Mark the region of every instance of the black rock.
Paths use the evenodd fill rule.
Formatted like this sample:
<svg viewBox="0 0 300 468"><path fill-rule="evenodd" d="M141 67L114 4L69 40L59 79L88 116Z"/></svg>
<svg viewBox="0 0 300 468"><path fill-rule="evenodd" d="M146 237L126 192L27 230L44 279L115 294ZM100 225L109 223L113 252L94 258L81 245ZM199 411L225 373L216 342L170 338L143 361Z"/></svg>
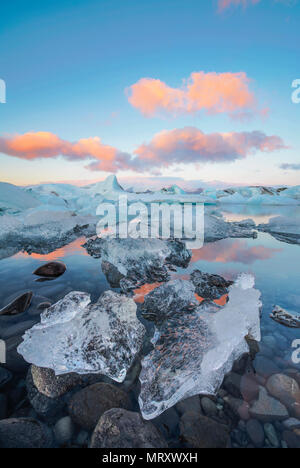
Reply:
<svg viewBox="0 0 300 468"><path fill-rule="evenodd" d="M5 419L7 415L7 399L6 395L2 394L0 394L0 420Z"/></svg>
<svg viewBox="0 0 300 468"><path fill-rule="evenodd" d="M10 419L5 419L0 421L0 448L51 448L53 441L52 431L44 424L37 420L29 418L12 418Z"/></svg>
<svg viewBox="0 0 300 468"><path fill-rule="evenodd" d="M0 310L0 316L3 315L16 315L22 313L26 311L30 305L32 298L33 294L30 290L30 292L26 292L23 294L19 296L10 303Z"/></svg>
<svg viewBox="0 0 300 468"><path fill-rule="evenodd" d="M60 276L65 273L66 269L66 265L62 262L59 262L55 261L56 262L50 262L43 265L34 271L33 274L38 276L55 278Z"/></svg>
<svg viewBox="0 0 300 468"><path fill-rule="evenodd" d="M12 378L12 374L6 369L0 366L0 389L4 387L9 383Z"/></svg>

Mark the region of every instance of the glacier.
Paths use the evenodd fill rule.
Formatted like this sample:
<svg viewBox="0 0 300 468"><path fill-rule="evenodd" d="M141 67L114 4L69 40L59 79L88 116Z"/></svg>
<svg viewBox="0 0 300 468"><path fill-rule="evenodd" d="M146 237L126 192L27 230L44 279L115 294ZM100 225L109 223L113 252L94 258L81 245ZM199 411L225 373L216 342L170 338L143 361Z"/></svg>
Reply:
<svg viewBox="0 0 300 468"><path fill-rule="evenodd" d="M229 300L224 307L219 307L214 303L205 301L196 308L193 302L189 311L185 307L181 308L180 304L186 305L190 302L192 284L182 287L166 283L147 295L147 300L151 306L149 311L155 319L156 313L159 318L152 341L154 348L142 361L142 369L140 375L141 390L139 397L139 404L143 417L147 420L155 418L178 402L192 396L199 394L214 395L220 386L226 373L230 372L235 361L245 353L250 352L245 336L260 342L261 337L260 326L260 292L254 288L254 277L243 273L229 288ZM165 316L163 321L163 311L160 305L160 299L157 303L151 298L169 296L171 287L173 288L172 303L176 294L180 295L181 299L177 301L178 307L165 307Z"/></svg>
<svg viewBox="0 0 300 468"><path fill-rule="evenodd" d="M95 304L91 304L90 295L86 293L73 291L41 314L41 321L24 333L23 342L18 346L18 351L26 361L40 367L52 369L58 375L74 372L78 374L99 373L105 375L118 382L123 382L129 369L142 345L145 329L136 316L136 304L132 299L112 291L107 291L103 293Z"/></svg>

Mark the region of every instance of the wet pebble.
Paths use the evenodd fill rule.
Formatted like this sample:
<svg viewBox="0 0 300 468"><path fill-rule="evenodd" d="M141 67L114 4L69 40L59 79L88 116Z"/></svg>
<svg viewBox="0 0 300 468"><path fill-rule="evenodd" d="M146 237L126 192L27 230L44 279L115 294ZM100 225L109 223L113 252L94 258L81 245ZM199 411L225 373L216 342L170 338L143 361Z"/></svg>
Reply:
<svg viewBox="0 0 300 468"><path fill-rule="evenodd" d="M66 269L66 265L62 262L50 262L41 266L34 271L33 274L38 276L55 278L60 276L65 273Z"/></svg>
<svg viewBox="0 0 300 468"><path fill-rule="evenodd" d="M72 441L71 440L73 436L75 431L75 427L73 423L71 418L68 416L62 418L57 421L54 427L54 432L55 438L59 445L63 445L67 444Z"/></svg>
<svg viewBox="0 0 300 468"><path fill-rule="evenodd" d="M262 425L258 420L254 419L250 419L246 424L246 430L248 435L254 446L259 448L263 446L265 438L264 429Z"/></svg>
<svg viewBox="0 0 300 468"><path fill-rule="evenodd" d="M201 406L204 414L209 417L216 417L218 414L218 409L216 405L211 399L207 397L203 397L202 399L201 397Z"/></svg>
<svg viewBox="0 0 300 468"><path fill-rule="evenodd" d="M265 423L264 426L264 430L266 437L270 443L274 448L278 448L280 447L280 443L278 438L277 435L276 431L274 427L271 423Z"/></svg>

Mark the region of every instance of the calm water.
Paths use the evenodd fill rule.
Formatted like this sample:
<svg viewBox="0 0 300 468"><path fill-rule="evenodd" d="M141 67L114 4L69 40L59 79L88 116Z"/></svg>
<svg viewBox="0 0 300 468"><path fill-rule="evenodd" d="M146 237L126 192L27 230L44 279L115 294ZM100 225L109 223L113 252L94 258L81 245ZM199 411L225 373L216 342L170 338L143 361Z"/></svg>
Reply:
<svg viewBox="0 0 300 468"><path fill-rule="evenodd" d="M274 337L280 345L273 350L274 361L282 359L290 360L293 352L292 343L300 335L299 330L289 329L271 320L269 316L273 305L277 304L285 308L300 312L300 246L279 242L267 233L258 233L257 239L227 239L205 245L202 249L193 251L192 259L187 269L179 269L175 275L185 278L196 268L206 272L219 274L229 279L235 279L240 272L252 273L256 280L256 286L262 293L263 308L261 321L263 338L267 335ZM15 295L25 290L31 290L37 295L50 299L55 302L63 297L71 290L86 291L92 295L92 301L96 300L103 291L110 288L101 269L101 260L90 257L82 246L86 239L82 238L48 255L43 255L20 253L12 257L0 261L0 306L4 306ZM300 208L276 207L264 207L226 206L223 211L224 217L230 221L245 219L250 217L258 223L267 222L271 217L285 214L295 217L300 217ZM51 260L62 260L67 266L67 272L61 277L52 281L39 282L32 272L42 263ZM0 321L0 339L5 324L8 318L2 317ZM17 320L26 320L21 317L13 319L15 324ZM142 299L139 295L138 302Z"/></svg>
<svg viewBox="0 0 300 468"><path fill-rule="evenodd" d="M259 233L257 239L227 239L205 245L202 249L194 250L192 259L187 269L179 269L176 276L186 277L190 273L197 268L205 272L220 274L227 278L234 279L241 272L250 272L256 277L256 286L262 293L263 310L262 323L263 330L283 333L291 341L299 335L299 331L287 329L271 320L269 315L274 304L296 311L300 309L300 246L279 242L267 233ZM0 261L0 307L4 306L15 295L25 290L32 290L34 294L56 301L72 290L84 291L92 294L92 300L97 299L102 292L110 288L101 269L101 260L90 257L82 246L86 239L80 238L67 246L47 255L20 253L14 256ZM258 223L265 222L273 216L287 213L292 216L300 216L300 208L290 207L260 207L234 206L230 205L223 210L223 216L230 221L244 219L250 217ZM61 277L51 281L38 281L32 273L41 263L53 260L63 260L67 266L67 272Z"/></svg>

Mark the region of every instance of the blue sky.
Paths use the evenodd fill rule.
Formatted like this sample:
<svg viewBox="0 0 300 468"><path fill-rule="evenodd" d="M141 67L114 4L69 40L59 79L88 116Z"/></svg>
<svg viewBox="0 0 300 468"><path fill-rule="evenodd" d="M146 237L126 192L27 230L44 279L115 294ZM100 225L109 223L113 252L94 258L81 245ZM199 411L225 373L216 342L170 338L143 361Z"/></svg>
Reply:
<svg viewBox="0 0 300 468"><path fill-rule="evenodd" d="M7 104L0 104L0 137L6 138L31 132L50 132L69 142L96 136L105 144L131 154L140 144L149 143L160 131L194 127L205 133L259 131L280 137L288 148L265 153L260 151L232 162L186 164L184 153L181 164L167 167L160 174L165 177L208 182L216 180L229 184L296 184L299 179L299 171L279 169L280 163L300 163L299 151L300 147L299 126L300 106L291 102L291 82L299 77L299 33L300 3L263 0L246 8L235 6L218 13L218 2L211 0L194 1L162 0L150 0L146 2L131 0L102 0L34 2L29 0L1 4L0 31L0 78L5 80L7 88ZM170 87L179 88L183 79L198 71L222 73L244 72L251 79L250 88L261 106L269 108L268 116L255 115L248 121L233 119L225 113L210 115L204 112L146 117L128 102L126 89L143 78L159 79ZM15 184L28 184L46 181L90 181L104 178L109 172L87 170L85 161L66 160L60 157L34 159L29 161L13 155L0 154L0 179ZM117 175L123 178L151 177L147 168L138 174L131 170L120 170Z"/></svg>

